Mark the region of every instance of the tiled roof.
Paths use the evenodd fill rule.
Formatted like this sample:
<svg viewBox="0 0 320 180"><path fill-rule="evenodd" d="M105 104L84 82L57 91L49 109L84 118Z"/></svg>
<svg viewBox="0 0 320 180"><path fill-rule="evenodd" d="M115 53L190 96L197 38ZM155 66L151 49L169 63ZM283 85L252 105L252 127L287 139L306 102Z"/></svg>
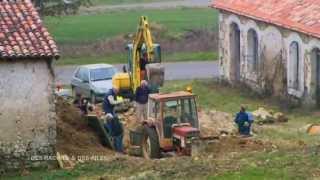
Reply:
<svg viewBox="0 0 320 180"><path fill-rule="evenodd" d="M32 4L30 0L0 0L0 59L25 58L58 58L59 54L55 43L53 39L50 35L47 30L43 25L38 14Z"/></svg>
<svg viewBox="0 0 320 180"><path fill-rule="evenodd" d="M213 0L212 7L223 10L231 12L235 14L246 16L250 18L262 21L273 24L307 34L315 37L320 38L320 0Z"/></svg>

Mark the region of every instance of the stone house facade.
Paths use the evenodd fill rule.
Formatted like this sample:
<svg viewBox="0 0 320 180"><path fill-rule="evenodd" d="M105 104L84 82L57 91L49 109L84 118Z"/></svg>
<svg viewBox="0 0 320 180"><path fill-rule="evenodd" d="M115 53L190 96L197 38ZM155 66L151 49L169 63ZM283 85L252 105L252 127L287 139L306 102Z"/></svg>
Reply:
<svg viewBox="0 0 320 180"><path fill-rule="evenodd" d="M58 58L58 51L55 43L42 23L37 12L32 5L31 1L27 0L23 1L0 1L0 101L0 169L28 167L39 166L46 163L42 157L55 155L55 149L56 125L54 99L54 73L52 65L52 61Z"/></svg>
<svg viewBox="0 0 320 180"><path fill-rule="evenodd" d="M225 80L233 84L244 84L250 87L257 92L282 98L286 100L292 100L301 104L314 106L320 103L320 1L306 0L283 0L279 1L269 0L213 0L212 7L219 10L219 51L220 77Z"/></svg>

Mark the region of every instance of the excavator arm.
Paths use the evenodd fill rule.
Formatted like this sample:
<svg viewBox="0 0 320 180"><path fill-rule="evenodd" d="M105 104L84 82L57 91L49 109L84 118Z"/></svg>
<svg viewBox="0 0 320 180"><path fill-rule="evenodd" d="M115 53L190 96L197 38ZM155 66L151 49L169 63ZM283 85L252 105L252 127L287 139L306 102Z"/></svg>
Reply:
<svg viewBox="0 0 320 180"><path fill-rule="evenodd" d="M135 37L133 41L133 48L132 53L133 51L133 57L132 61L133 65L131 75L131 80L133 91L139 86L141 81L140 72L141 71L140 66L140 62L141 52L142 46L145 46L146 51L148 60L149 62L153 60L154 56L154 52L153 43L152 37L149 24L146 16L141 16L137 32Z"/></svg>
<svg viewBox="0 0 320 180"><path fill-rule="evenodd" d="M159 44L153 44L152 34L151 33L150 26L146 17L142 16L138 25L138 28L134 38L132 44L128 44L126 47L128 51L128 72L125 67L123 73L118 73L114 75L112 80L113 86L119 89L121 96L126 97L132 99L137 87L141 85L141 69L140 64L142 52L147 54L148 68L148 79L150 87L152 92L157 92L159 88L163 83L164 77L164 68L161 64L161 49Z"/></svg>

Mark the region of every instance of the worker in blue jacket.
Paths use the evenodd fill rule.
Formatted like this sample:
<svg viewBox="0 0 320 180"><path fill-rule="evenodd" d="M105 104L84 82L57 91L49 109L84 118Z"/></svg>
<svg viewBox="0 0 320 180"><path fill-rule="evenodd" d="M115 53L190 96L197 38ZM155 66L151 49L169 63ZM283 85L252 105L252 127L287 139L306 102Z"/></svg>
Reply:
<svg viewBox="0 0 320 180"><path fill-rule="evenodd" d="M105 113L106 114L110 113L112 116L116 116L114 109L115 106L124 102L123 100L118 100L117 98L119 91L119 89L115 87L114 87L108 91L103 101L103 109Z"/></svg>
<svg viewBox="0 0 320 180"><path fill-rule="evenodd" d="M239 114L238 112L234 121L238 126L240 136L241 135L250 135L250 132L252 121L253 120L251 116L249 119L249 116L244 106L241 106Z"/></svg>
<svg viewBox="0 0 320 180"><path fill-rule="evenodd" d="M123 144L123 126L118 117L111 115L113 114L108 113L107 115L106 113L106 122L104 123L104 127L108 133L112 138L113 140L113 144L114 148L117 152L124 153Z"/></svg>

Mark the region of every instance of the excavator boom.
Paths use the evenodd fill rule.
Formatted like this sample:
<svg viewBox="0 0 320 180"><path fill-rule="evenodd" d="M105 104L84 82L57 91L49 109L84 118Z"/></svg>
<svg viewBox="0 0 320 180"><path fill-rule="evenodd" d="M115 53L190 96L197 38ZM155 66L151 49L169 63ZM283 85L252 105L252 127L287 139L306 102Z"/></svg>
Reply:
<svg viewBox="0 0 320 180"><path fill-rule="evenodd" d="M142 46L145 46L146 51L148 60L149 62L153 60L154 56L154 52L153 43L152 37L149 24L147 18L148 17L142 16L139 23L138 30L135 37L133 41L133 51L132 49L133 55L133 61L132 76L131 82L132 80L132 87L134 91L140 84L141 79L140 74L141 69L140 68L140 62L141 52Z"/></svg>
<svg viewBox="0 0 320 180"><path fill-rule="evenodd" d="M156 92L163 83L164 75L164 68L161 64L161 49L159 44L154 44L153 41L149 23L148 22L147 17L143 16L140 19L136 33L132 43L127 45L126 48L128 51L128 71L125 67L124 73L117 73L113 78L113 86L119 88L121 96L126 97L132 99L133 95L140 84L142 79L146 79L147 76L141 77L141 59L144 54L146 54L148 71L143 73L145 76L146 72L148 74L148 78L147 78L152 90L152 92Z"/></svg>

